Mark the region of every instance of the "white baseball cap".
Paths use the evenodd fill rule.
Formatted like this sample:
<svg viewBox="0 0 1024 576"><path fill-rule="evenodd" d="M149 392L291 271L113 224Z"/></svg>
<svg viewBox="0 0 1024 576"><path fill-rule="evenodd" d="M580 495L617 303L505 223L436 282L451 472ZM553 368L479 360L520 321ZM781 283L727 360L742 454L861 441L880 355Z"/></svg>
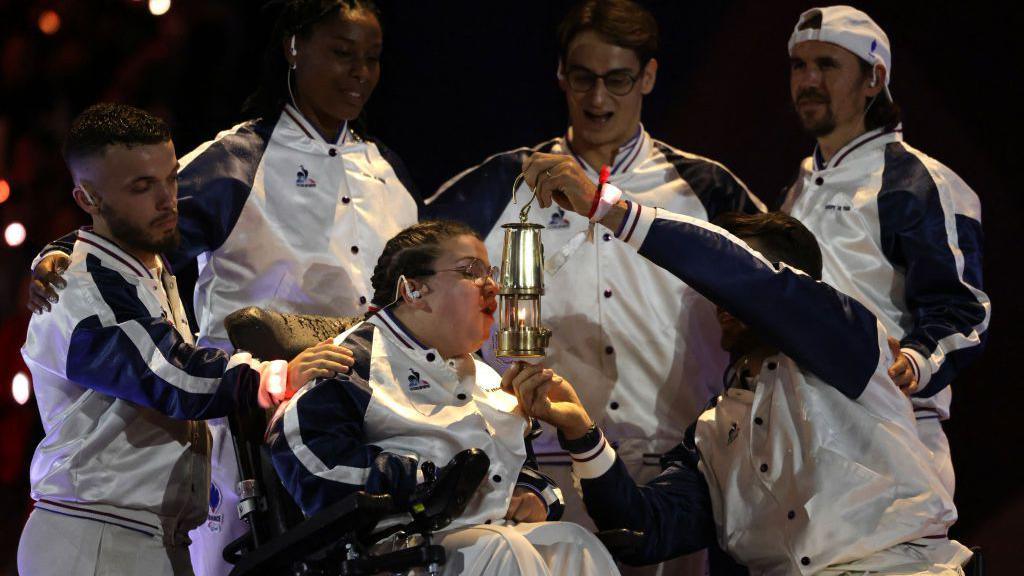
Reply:
<svg viewBox="0 0 1024 576"><path fill-rule="evenodd" d="M795 44L810 40L815 40L835 44L848 50L871 65L882 65L886 72L884 90L887 97L892 100L889 85L892 76L890 42L884 31L865 13L852 7L840 5L809 9L801 14L788 43L788 50L791 56Z"/></svg>

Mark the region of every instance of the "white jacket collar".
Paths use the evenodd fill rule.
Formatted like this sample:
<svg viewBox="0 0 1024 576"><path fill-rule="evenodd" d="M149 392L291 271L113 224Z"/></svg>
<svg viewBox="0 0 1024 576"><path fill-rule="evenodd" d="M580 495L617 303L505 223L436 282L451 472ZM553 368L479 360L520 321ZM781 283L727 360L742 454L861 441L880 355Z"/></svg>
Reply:
<svg viewBox="0 0 1024 576"><path fill-rule="evenodd" d="M888 130L884 128L880 128L866 132L848 143L835 153L827 163L823 163L819 147L816 145L812 158L812 164L814 171L819 171L837 167L844 161L851 157L856 157L893 142L902 141L902 125L898 124L895 128Z"/></svg>
<svg viewBox="0 0 1024 576"><path fill-rule="evenodd" d="M639 124L634 134L630 139L620 146L610 167L611 175L622 174L627 172L649 154L650 146L650 138L643 125ZM571 154L587 173L595 178L599 176L598 172L588 165L572 148L573 131L571 126L560 142L565 151Z"/></svg>
<svg viewBox="0 0 1024 576"><path fill-rule="evenodd" d="M91 227L84 227L79 230L74 250L97 256L105 266L131 276L152 280L157 279L152 271L140 260L122 249L114 242L94 232ZM170 267L163 255L159 255L163 269L170 273Z"/></svg>
<svg viewBox="0 0 1024 576"><path fill-rule="evenodd" d="M308 119L295 107L290 104L285 104L282 114L282 120L289 127L300 133L307 139L323 144L331 146L342 146L349 141L351 137L347 120L342 127L335 142L329 142L322 136Z"/></svg>

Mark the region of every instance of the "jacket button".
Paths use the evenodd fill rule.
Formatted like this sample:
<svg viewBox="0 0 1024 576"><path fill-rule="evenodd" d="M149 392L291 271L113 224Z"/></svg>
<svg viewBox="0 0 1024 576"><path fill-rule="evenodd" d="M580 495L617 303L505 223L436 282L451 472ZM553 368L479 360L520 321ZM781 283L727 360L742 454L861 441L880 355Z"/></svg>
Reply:
<svg viewBox="0 0 1024 576"><path fill-rule="evenodd" d="M824 181L824 179L820 176L815 179L815 184L819 186L823 185Z"/></svg>
<svg viewBox="0 0 1024 576"><path fill-rule="evenodd" d="M773 361L767 363L767 368L770 370L775 370L777 367L777 363Z"/></svg>
<svg viewBox="0 0 1024 576"><path fill-rule="evenodd" d="M765 474L768 470L768 465L763 463L760 467L760 471Z"/></svg>
<svg viewBox="0 0 1024 576"><path fill-rule="evenodd" d="M343 196L342 199L342 203L345 204L349 204L351 200L350 197L346 196Z"/></svg>
<svg viewBox="0 0 1024 576"><path fill-rule="evenodd" d="M500 483L502 479L500 475L496 474L492 476L492 480L496 483Z"/></svg>
<svg viewBox="0 0 1024 576"><path fill-rule="evenodd" d="M791 510L790 510L787 515L788 519L792 520L796 517L795 511Z"/></svg>
<svg viewBox="0 0 1024 576"><path fill-rule="evenodd" d="M337 151L335 148L331 148L330 150L329 148L329 154L332 158L333 157L337 156Z"/></svg>
<svg viewBox="0 0 1024 576"><path fill-rule="evenodd" d="M754 419L754 423L758 425L762 425L763 423L763 419L760 417L755 417Z"/></svg>
<svg viewBox="0 0 1024 576"><path fill-rule="evenodd" d="M433 362L435 359L435 354L431 353L427 353L426 356L426 360L429 362Z"/></svg>
<svg viewBox="0 0 1024 576"><path fill-rule="evenodd" d="M462 401L466 400L467 396L463 393L459 393L457 396L457 399L461 401Z"/></svg>
<svg viewBox="0 0 1024 576"><path fill-rule="evenodd" d="M351 252L354 254L358 254L359 250L359 247L357 246L352 246L351 248Z"/></svg>
<svg viewBox="0 0 1024 576"><path fill-rule="evenodd" d="M801 564L805 566L809 565L811 561L810 558L805 556L801 558Z"/></svg>
<svg viewBox="0 0 1024 576"><path fill-rule="evenodd" d="M614 352L614 348L610 345L605 347L605 353L609 355L613 354Z"/></svg>
<svg viewBox="0 0 1024 576"><path fill-rule="evenodd" d="M611 240L612 238L611 234L609 233L604 233L603 236L603 240L607 242Z"/></svg>
<svg viewBox="0 0 1024 576"><path fill-rule="evenodd" d="M603 294L605 298L610 298L612 295L612 290L610 289L606 289Z"/></svg>
<svg viewBox="0 0 1024 576"><path fill-rule="evenodd" d="M619 403L614 401L610 403L610 408L613 410L617 410L619 407Z"/></svg>
<svg viewBox="0 0 1024 576"><path fill-rule="evenodd" d="M365 296L361 296L360 295L359 302L361 305L365 305L367 301L367 299Z"/></svg>

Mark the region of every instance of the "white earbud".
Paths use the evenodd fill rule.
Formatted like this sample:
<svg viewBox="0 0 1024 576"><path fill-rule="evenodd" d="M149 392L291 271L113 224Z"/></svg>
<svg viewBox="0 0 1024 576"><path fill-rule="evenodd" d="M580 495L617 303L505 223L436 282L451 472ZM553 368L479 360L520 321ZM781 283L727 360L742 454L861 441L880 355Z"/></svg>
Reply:
<svg viewBox="0 0 1024 576"><path fill-rule="evenodd" d="M417 300L422 297L421 291L413 289L411 284L406 278L403 274L399 279L402 284L403 288L410 299Z"/></svg>
<svg viewBox="0 0 1024 576"><path fill-rule="evenodd" d="M556 76L559 81L566 79L563 73L563 66L561 60L559 60L556 69Z"/></svg>
<svg viewBox="0 0 1024 576"><path fill-rule="evenodd" d="M293 70L297 68L297 64L295 59L297 55L296 42L296 38L294 34L292 34L290 42L290 53L292 57L292 61L290 64L290 68Z"/></svg>
<svg viewBox="0 0 1024 576"><path fill-rule="evenodd" d="M873 68L873 76L871 81L869 85L869 87L875 87L877 84L878 77L877 76L877 68Z"/></svg>

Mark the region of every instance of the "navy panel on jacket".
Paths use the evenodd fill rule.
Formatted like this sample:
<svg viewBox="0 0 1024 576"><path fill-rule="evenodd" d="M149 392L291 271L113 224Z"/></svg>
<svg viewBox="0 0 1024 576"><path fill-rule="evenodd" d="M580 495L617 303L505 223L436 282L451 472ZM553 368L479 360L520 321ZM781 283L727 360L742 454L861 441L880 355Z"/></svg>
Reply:
<svg viewBox="0 0 1024 576"><path fill-rule="evenodd" d="M254 406L259 380L258 374L247 365L239 365L225 372L229 360L225 352L210 348L198 348L186 342L172 325L162 318L152 316L137 295L136 289L117 272L103 267L95 256L88 255L87 267L101 295L114 314L117 325L104 326L97 314L80 321L71 334L67 360L66 372L69 379L86 387L151 408L176 419L208 419L227 415L239 407L249 408ZM133 340L119 325L135 321L165 362L181 372L184 378L218 379L218 383L208 393L187 391L162 378L155 371L160 360L142 356Z"/></svg>
<svg viewBox="0 0 1024 576"><path fill-rule="evenodd" d="M984 321L987 311L971 290L961 280L953 250L949 243L946 225L947 218L935 182L922 161L897 141L886 146L882 185L878 203L882 250L892 264L905 270L904 296L906 305L913 317L913 327L903 338L902 345L917 351L927 358L936 350L938 341L953 334L969 335ZM955 215L958 245L964 257L963 280L980 291L982 287L981 275L982 239L980 222L963 215ZM936 394L951 382L954 377L981 353L987 335L982 332L980 344L947 351L943 362L926 386L914 395L926 397Z"/></svg>
<svg viewBox="0 0 1024 576"><path fill-rule="evenodd" d="M404 162L397 153L392 150L376 139L369 139L376 145L381 155L391 166L399 180L413 198L416 204L422 220L422 216L424 211L423 199L412 176Z"/></svg>
<svg viewBox="0 0 1024 576"><path fill-rule="evenodd" d="M340 465L363 473L366 481L347 482L318 475L303 464L286 438L283 416L273 423L269 440L274 466L283 484L308 517L357 491L391 494L397 503L402 504L411 496L416 484L416 462L409 458L383 452L380 447L366 443L364 418L372 395L369 383L370 354L375 326L365 323L347 337L343 344L353 351L355 362L349 374L318 380L293 400L294 405L287 409L296 411L302 444L329 470Z"/></svg>
<svg viewBox="0 0 1024 576"><path fill-rule="evenodd" d="M487 237L512 199L512 185L517 177L522 171L522 162L534 151L548 152L558 140L551 140L532 150L524 148L498 154L460 176L431 203L426 208L426 218L453 220L464 223L472 228L483 238ZM521 202L529 201L529 196L517 199Z"/></svg>
<svg viewBox="0 0 1024 576"><path fill-rule="evenodd" d="M178 178L178 196L179 226L182 240L179 249L167 256L174 269L183 268L194 260L199 254L217 249L225 242L236 222L248 198L259 166L277 120L277 116L248 122L232 133L216 140L180 171Z"/></svg>
<svg viewBox="0 0 1024 576"><path fill-rule="evenodd" d="M761 210L750 200L748 192L736 178L724 168L708 160L696 158L688 158L662 143L655 141L654 145L657 150L664 154L681 178L689 184L707 212L707 220L712 220L720 214L730 212L738 212L754 214Z"/></svg>

